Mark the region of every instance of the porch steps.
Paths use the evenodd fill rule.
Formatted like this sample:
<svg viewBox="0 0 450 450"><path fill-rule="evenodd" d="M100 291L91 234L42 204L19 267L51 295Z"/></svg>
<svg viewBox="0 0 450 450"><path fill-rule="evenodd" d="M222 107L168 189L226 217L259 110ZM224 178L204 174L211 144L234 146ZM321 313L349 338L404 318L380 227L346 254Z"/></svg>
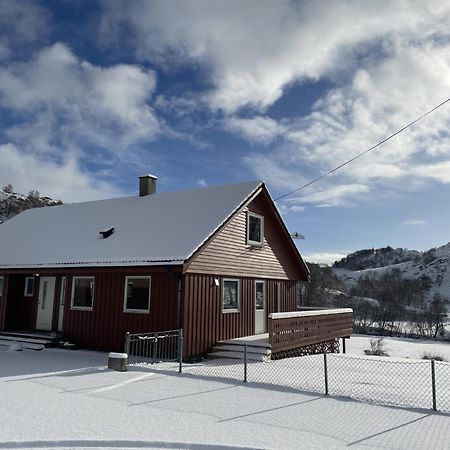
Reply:
<svg viewBox="0 0 450 450"><path fill-rule="evenodd" d="M60 336L41 333L13 332L0 332L0 341L5 345L11 344L15 342L22 344L23 347L28 348L37 349L32 347L38 346L49 347L58 347L60 339Z"/></svg>
<svg viewBox="0 0 450 450"><path fill-rule="evenodd" d="M226 342L218 342L207 355L207 359L229 359L242 361L244 357L245 347L244 345L230 344ZM247 346L247 361L267 361L271 359L271 349L265 346Z"/></svg>

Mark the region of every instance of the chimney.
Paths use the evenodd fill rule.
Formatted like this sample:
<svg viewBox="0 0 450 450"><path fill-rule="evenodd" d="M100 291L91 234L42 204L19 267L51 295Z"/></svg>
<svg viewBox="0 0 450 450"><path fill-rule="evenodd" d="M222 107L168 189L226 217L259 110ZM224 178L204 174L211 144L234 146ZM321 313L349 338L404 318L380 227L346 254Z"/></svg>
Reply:
<svg viewBox="0 0 450 450"><path fill-rule="evenodd" d="M139 179L139 195L140 197L145 196L156 193L156 191L157 177L153 175L149 174L138 177L140 178Z"/></svg>

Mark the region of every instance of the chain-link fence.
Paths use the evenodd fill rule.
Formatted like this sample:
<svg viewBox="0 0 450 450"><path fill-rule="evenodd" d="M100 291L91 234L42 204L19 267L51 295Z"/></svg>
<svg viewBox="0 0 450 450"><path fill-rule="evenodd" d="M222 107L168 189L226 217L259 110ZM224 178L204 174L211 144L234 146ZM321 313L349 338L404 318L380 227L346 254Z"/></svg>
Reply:
<svg viewBox="0 0 450 450"><path fill-rule="evenodd" d="M181 370L183 374L271 385L334 396L346 397L382 405L431 409L443 412L450 412L450 363L437 361L397 359L387 357L371 356L362 357L340 354L323 354L282 359L274 361L262 355L259 359L255 358L256 347L249 344L237 344L229 357L222 357L190 363L183 362L181 367L177 362L164 361L147 366L153 370L173 372Z"/></svg>

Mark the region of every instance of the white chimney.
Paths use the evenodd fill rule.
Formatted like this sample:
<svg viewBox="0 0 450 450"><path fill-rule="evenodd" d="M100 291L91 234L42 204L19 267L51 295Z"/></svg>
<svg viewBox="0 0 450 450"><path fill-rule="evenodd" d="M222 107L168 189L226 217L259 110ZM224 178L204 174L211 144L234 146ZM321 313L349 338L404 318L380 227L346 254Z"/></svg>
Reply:
<svg viewBox="0 0 450 450"><path fill-rule="evenodd" d="M139 178L139 196L145 196L156 193L156 191L157 177L153 175L149 174L138 177Z"/></svg>

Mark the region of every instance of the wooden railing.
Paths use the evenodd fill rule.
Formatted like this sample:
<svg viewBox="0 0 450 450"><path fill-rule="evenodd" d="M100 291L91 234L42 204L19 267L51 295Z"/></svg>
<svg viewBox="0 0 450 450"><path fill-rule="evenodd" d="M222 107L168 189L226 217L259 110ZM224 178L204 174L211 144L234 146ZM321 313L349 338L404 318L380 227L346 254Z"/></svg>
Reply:
<svg viewBox="0 0 450 450"><path fill-rule="evenodd" d="M268 326L269 336L269 341L273 352L283 351L323 342L338 338L350 337L353 330L353 310L349 308L341 308L343 309L323 310L311 310L305 311L269 314Z"/></svg>

